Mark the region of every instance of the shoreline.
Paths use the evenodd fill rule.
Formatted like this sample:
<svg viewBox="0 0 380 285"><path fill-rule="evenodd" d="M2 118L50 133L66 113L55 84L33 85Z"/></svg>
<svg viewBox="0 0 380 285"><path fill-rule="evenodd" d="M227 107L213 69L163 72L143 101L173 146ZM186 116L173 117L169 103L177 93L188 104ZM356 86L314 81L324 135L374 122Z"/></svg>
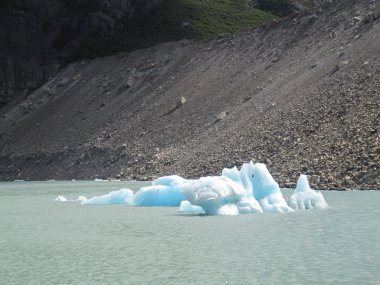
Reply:
<svg viewBox="0 0 380 285"><path fill-rule="evenodd" d="M71 182L76 183L74 182L85 183L92 183L96 182L103 183L115 182L126 183L146 183L154 181L152 180L130 180L122 179L110 178L108 179L44 179L28 180L18 179L0 180L0 184L3 183L26 183L30 182L35 183L55 182L59 183L66 182ZM353 188L330 188L310 187L315 191L325 191L348 192L372 191L380 191L380 187L376 189L377 188L357 188L359 189ZM296 184L294 184L294 187L288 186L284 186L279 183L280 190L293 190L296 188ZM198 179L202 177L200 177L192 179Z"/></svg>

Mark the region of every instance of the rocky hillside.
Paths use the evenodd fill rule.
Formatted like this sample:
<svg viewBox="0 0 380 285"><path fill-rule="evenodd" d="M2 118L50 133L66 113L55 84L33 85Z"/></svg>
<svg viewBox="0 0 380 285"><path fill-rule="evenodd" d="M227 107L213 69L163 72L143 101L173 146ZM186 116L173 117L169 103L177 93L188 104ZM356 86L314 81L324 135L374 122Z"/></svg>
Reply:
<svg viewBox="0 0 380 285"><path fill-rule="evenodd" d="M151 48L90 60L82 60L68 65L49 81L16 106L1 109L0 140L0 179L86 179L116 177L131 179L150 179L159 175L176 174L189 177L220 173L223 167L237 165L250 160L265 162L281 186L293 186L300 172L308 173L314 188L332 188L380 189L380 142L379 138L380 80L380 18L380 6L372 1L337 0L321 6L312 13L302 13L256 28L206 41L183 41L161 44Z"/></svg>
<svg viewBox="0 0 380 285"><path fill-rule="evenodd" d="M205 39L220 34L235 32L243 27L259 25L275 17L271 12L281 16L307 9L307 7L292 0L140 0L52 0L40 0L30 1L20 0L0 2L0 108L11 102L19 102L61 69L67 62L84 57L97 57L152 46L157 43L189 38Z"/></svg>

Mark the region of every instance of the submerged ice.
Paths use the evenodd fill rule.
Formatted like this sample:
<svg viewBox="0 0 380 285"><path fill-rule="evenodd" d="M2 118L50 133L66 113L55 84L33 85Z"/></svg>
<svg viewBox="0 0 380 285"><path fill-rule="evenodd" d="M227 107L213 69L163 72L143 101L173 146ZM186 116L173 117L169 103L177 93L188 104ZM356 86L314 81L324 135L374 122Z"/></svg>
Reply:
<svg viewBox="0 0 380 285"><path fill-rule="evenodd" d="M141 188L135 195L131 189L123 189L89 199L81 197L81 204L86 205L123 204L139 206L180 206L179 211L188 214L231 215L268 212L285 213L307 209L324 209L328 206L322 194L311 189L306 175L301 175L297 183L296 190L287 202L284 197L278 184L270 174L265 164L251 162L243 164L240 170L236 167L223 169L222 175L205 177L195 180L188 180L175 175L162 177L153 181L151 186Z"/></svg>

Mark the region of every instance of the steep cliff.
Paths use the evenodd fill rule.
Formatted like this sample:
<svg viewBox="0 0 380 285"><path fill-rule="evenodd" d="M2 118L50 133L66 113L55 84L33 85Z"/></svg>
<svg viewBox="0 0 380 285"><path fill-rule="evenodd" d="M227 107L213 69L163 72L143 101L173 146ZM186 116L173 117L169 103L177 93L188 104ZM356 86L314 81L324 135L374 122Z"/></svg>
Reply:
<svg viewBox="0 0 380 285"><path fill-rule="evenodd" d="M37 0L15 0L13 1L2 1L0 8L0 108L18 96L23 98L57 72L64 62L71 57L86 43L96 37L105 36L111 33L118 27L128 22L127 20L135 16L143 14L158 5L161 0ZM125 25L122 29L129 29Z"/></svg>

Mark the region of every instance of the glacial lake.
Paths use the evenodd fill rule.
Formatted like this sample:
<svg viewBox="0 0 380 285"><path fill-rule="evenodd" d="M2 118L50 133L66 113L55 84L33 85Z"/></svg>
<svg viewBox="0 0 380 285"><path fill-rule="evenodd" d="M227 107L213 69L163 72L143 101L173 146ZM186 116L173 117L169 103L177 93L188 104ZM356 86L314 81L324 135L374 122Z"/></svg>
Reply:
<svg viewBox="0 0 380 285"><path fill-rule="evenodd" d="M269 214L230 216L185 216L178 213L176 208L153 207L143 208L121 205L95 206L83 206L76 202L53 202L59 194L74 200L80 195L90 197L127 187L136 190L148 184L141 182L89 182L81 181L59 182L50 181L46 182L0 182L0 284L227 284L373 284L380 285L380 191L346 192L322 191L330 209L320 211L303 211L287 214ZM284 196L289 197L292 191L284 190Z"/></svg>

